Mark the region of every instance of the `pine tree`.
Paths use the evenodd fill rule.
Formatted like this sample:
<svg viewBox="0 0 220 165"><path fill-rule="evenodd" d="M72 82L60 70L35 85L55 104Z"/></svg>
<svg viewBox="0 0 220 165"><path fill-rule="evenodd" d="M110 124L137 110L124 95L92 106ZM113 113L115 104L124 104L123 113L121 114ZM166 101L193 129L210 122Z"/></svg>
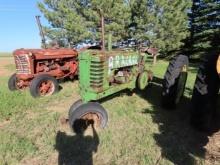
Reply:
<svg viewBox="0 0 220 165"><path fill-rule="evenodd" d="M170 1L164 0L134 0L132 4L132 13L130 31L131 36L136 39L142 41L150 41L151 46L159 48L163 52L167 52L179 49L183 44L182 40L186 38L189 34L188 29L188 20L187 11L191 5L191 1L189 0L181 1L183 0L168 0Z"/></svg>
<svg viewBox="0 0 220 165"><path fill-rule="evenodd" d="M188 24L187 10L189 9L191 2L190 0L181 1L183 0L130 0L44 0L44 3L39 3L39 7L54 29L53 30L49 29L49 36L51 37L62 36L70 42L75 43L88 39L97 40L101 38L101 31L100 26L101 18L104 18L105 28L106 34L111 34L113 37L113 41L119 41L131 38L141 42L150 42L151 46L159 48L161 51L166 52L172 51L178 49L183 44L182 40L187 37L189 33L187 28Z"/></svg>
<svg viewBox="0 0 220 165"><path fill-rule="evenodd" d="M215 51L220 51L220 21L220 0L193 0L192 11L190 18L191 26L191 36L190 40L192 45L191 49L194 58L199 58L205 54Z"/></svg>
<svg viewBox="0 0 220 165"><path fill-rule="evenodd" d="M85 24L85 20L81 17L80 17L72 6L74 6L72 4L73 2L69 0L44 0L44 3L38 3L38 6L40 10L44 15L51 25L51 27L45 27L45 30L48 37L53 40L65 40L70 43L75 44L81 41L85 38L89 38L92 34L87 30L87 24Z"/></svg>
<svg viewBox="0 0 220 165"><path fill-rule="evenodd" d="M53 28L56 28L64 34L65 38L75 43L82 41L86 39L91 39L96 40L100 39L101 25L100 27L101 17L104 17L105 27L105 33L113 35L113 40L117 41L121 39L127 35L125 28L129 23L129 6L122 0L61 0L44 0L44 3L39 3L38 6L41 11L51 24Z"/></svg>

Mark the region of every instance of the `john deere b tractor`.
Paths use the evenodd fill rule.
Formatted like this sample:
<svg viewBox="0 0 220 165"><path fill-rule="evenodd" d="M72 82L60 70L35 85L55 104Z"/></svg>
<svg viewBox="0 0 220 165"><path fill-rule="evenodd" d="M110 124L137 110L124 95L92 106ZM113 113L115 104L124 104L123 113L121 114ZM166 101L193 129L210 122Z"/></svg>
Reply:
<svg viewBox="0 0 220 165"><path fill-rule="evenodd" d="M146 58L146 54L144 53L132 51L110 51L92 50L88 50L83 52L79 54L79 80L80 94L82 99L74 103L71 107L69 111L69 121L70 125L76 133L78 131L75 126L79 125L80 120L90 121L94 121L95 125L103 128L107 125L108 117L106 110L97 102L101 99L125 89L133 90L135 88L142 90L147 86L149 81L152 80L152 73L147 69Z"/></svg>

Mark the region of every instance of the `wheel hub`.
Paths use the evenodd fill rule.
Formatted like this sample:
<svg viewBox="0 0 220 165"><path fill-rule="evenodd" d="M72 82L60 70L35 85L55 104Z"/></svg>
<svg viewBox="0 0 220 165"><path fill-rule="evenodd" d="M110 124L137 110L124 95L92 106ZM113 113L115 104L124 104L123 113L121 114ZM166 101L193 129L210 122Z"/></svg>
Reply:
<svg viewBox="0 0 220 165"><path fill-rule="evenodd" d="M39 87L39 91L41 96L47 96L52 94L55 88L53 83L51 82L53 81L45 81L41 83Z"/></svg>
<svg viewBox="0 0 220 165"><path fill-rule="evenodd" d="M96 127L100 127L101 123L101 118L99 114L90 112L91 113L88 113L82 116L81 118L86 121L88 125L92 123L94 123L95 128Z"/></svg>
<svg viewBox="0 0 220 165"><path fill-rule="evenodd" d="M26 84L28 83L23 80L16 80L16 85L17 89L22 90L24 90L28 85Z"/></svg>

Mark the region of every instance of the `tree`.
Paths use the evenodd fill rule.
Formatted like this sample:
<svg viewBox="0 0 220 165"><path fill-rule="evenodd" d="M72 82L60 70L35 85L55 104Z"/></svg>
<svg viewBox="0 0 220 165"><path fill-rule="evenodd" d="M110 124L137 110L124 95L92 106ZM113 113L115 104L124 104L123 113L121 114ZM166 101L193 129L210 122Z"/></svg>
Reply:
<svg viewBox="0 0 220 165"><path fill-rule="evenodd" d="M187 12L192 4L190 0L181 1L183 0L168 0L170 1L164 0L133 0L132 5L132 13L130 31L131 36L136 39L142 41L149 41L152 46L159 48L162 52L166 53L178 49L183 44L182 40L186 38L189 34L188 27L188 19Z"/></svg>
<svg viewBox="0 0 220 165"><path fill-rule="evenodd" d="M102 19L105 24L105 32L112 35L113 42L130 39L134 39L141 42L148 42L151 46L159 49L165 53L178 49L183 44L182 40L186 38L189 34L187 29L188 23L187 11L190 7L191 1L189 0L182 1L182 0L128 0L45 0L38 5L40 9L56 31L48 35L49 36L54 36L52 34L61 34L56 36L64 36L69 42L76 43L88 39L97 40L101 38L101 32L100 23ZM105 39L106 41L107 35Z"/></svg>
<svg viewBox="0 0 220 165"><path fill-rule="evenodd" d="M38 3L38 6L40 10L44 15L51 25L51 27L45 27L45 30L48 37L53 40L65 40L69 43L75 44L88 37L88 39L92 35L87 29L87 24L83 23L86 21L81 17L80 17L72 6L72 2L69 0L44 0L44 3Z"/></svg>
<svg viewBox="0 0 220 165"><path fill-rule="evenodd" d="M101 30L100 23L103 16L105 25L105 30L107 34L113 34L113 40L117 41L121 39L126 36L125 27L129 22L129 14L130 14L128 5L122 0L44 0L44 3L39 3L38 6L41 11L51 24L53 28L61 29L64 36L71 42L76 43L82 41L86 39L91 39L95 40L99 39L101 35Z"/></svg>
<svg viewBox="0 0 220 165"><path fill-rule="evenodd" d="M215 51L220 51L220 44L218 44L220 39L220 0L193 0L193 3L191 12L190 16L191 34L190 40L191 44L190 48L194 58L199 58L205 54Z"/></svg>

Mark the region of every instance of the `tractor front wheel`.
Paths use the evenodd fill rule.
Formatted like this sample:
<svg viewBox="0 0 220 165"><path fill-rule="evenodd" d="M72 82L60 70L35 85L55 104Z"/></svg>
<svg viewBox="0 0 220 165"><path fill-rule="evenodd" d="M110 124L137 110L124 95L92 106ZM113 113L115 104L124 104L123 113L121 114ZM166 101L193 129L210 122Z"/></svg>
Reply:
<svg viewBox="0 0 220 165"><path fill-rule="evenodd" d="M30 85L30 92L33 97L48 96L52 95L53 94L59 90L59 85L57 81L54 77L47 75L40 75L36 77L32 80L32 81Z"/></svg>
<svg viewBox="0 0 220 165"><path fill-rule="evenodd" d="M8 86L9 90L14 91L18 89L17 84L16 86L17 82L16 73L15 73L12 75L11 76L8 81Z"/></svg>
<svg viewBox="0 0 220 165"><path fill-rule="evenodd" d="M70 108L69 113L68 114L70 118L70 115L74 112L72 111L76 111L74 110L83 104L83 101L80 99L75 102L74 103Z"/></svg>
<svg viewBox="0 0 220 165"><path fill-rule="evenodd" d="M69 111L69 122L70 126L75 133L83 133L90 124L95 124L93 125L97 128L105 128L107 124L108 120L108 115L106 111L99 103L93 102L82 104L79 101L78 103L74 103L71 107Z"/></svg>

